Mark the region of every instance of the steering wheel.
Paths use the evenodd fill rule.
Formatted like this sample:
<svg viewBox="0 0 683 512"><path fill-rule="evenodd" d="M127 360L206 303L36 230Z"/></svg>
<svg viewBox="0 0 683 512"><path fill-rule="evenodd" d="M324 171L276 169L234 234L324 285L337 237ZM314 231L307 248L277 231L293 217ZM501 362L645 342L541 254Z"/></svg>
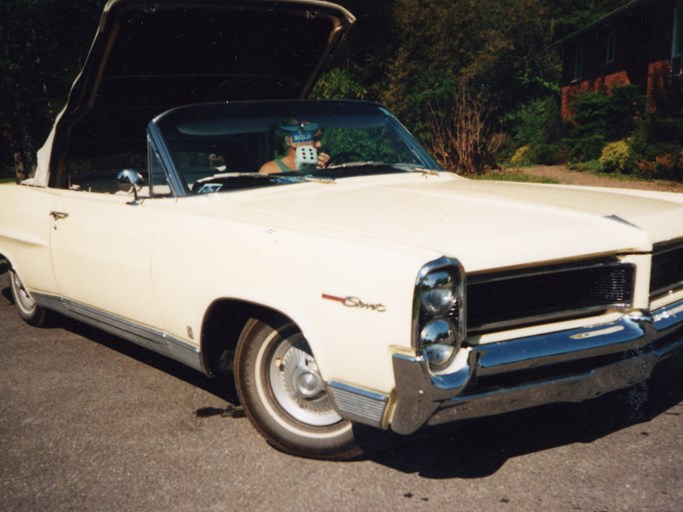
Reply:
<svg viewBox="0 0 683 512"><path fill-rule="evenodd" d="M355 151L346 151L337 154L333 156L324 164L323 168L328 168L336 164L342 163L346 163L356 161L363 162L367 160L364 156L359 153Z"/></svg>

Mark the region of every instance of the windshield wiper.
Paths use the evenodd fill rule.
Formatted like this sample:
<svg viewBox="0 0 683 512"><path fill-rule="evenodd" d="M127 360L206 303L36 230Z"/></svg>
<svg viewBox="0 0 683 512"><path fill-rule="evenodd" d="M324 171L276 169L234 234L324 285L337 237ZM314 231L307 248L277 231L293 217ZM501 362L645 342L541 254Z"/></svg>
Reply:
<svg viewBox="0 0 683 512"><path fill-rule="evenodd" d="M333 166L324 167L324 169L341 169L355 167L390 167L394 165L379 161L358 161L356 162L349 162L341 164L331 165Z"/></svg>
<svg viewBox="0 0 683 512"><path fill-rule="evenodd" d="M238 178L242 177L259 178L267 178L271 175L261 173L249 172L241 173L243 172L223 172L221 173L217 173L207 177L203 178L197 180L198 183L203 183L212 181L217 179L228 178Z"/></svg>
<svg viewBox="0 0 683 512"><path fill-rule="evenodd" d="M405 171L410 172L418 172L426 176L435 176L439 175L440 171L436 169L423 167L423 166L415 164L395 164L394 166Z"/></svg>
<svg viewBox="0 0 683 512"><path fill-rule="evenodd" d="M325 184L335 184L336 180L332 178L328 178L318 177L310 175L308 175L303 177L304 182L305 181L318 183Z"/></svg>
<svg viewBox="0 0 683 512"><path fill-rule="evenodd" d="M365 161L363 162L350 162L331 166L326 169L330 169L359 168L377 168L384 167L397 169L406 172L418 172L426 176L435 176L439 175L439 170L431 168L427 168L418 164L398 163L390 163L378 161Z"/></svg>

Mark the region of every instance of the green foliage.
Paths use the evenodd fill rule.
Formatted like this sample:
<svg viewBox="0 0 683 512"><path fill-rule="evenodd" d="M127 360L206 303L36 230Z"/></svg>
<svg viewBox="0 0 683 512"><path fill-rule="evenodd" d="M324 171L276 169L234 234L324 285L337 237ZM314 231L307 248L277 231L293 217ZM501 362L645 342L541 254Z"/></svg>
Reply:
<svg viewBox="0 0 683 512"><path fill-rule="evenodd" d="M384 127L359 129L335 128L330 127L325 129L322 141L324 149L323 150L333 155L344 153L355 153L358 157L367 160L388 162L411 161L411 155L405 154L397 154L395 145L392 144L392 137Z"/></svg>
<svg viewBox="0 0 683 512"><path fill-rule="evenodd" d="M647 161L643 160L637 162L638 172L639 176L649 179L662 179L683 182L683 152L680 148L670 147L670 151L664 152L654 158L654 160Z"/></svg>
<svg viewBox="0 0 683 512"><path fill-rule="evenodd" d="M67 2L60 0L0 0L0 87L0 121L3 142L0 146L0 165L13 165L14 153L23 153L26 166L30 168L36 147L46 136L56 114L65 103L70 86L81 66L96 30L104 0L71 0Z"/></svg>
<svg viewBox="0 0 683 512"><path fill-rule="evenodd" d="M606 14L622 6L632 0L554 0L552 3L551 15L553 40L559 40L582 28L596 21Z"/></svg>
<svg viewBox="0 0 683 512"><path fill-rule="evenodd" d="M464 83L482 109L491 114L487 121L491 123L514 111L521 117L503 127L516 126L515 142L517 146L531 144L531 156L548 162L553 154L564 154L556 145L561 133L555 120L548 127L550 103L531 105L537 98L556 97L561 65L556 54L544 51L549 43L595 20L629 0L459 0L455 2L428 0L336 0L356 15L357 23L336 51L334 63L323 75L314 92L318 98L365 98L386 103L421 140L428 141L432 135L431 114L444 118L449 116L453 98ZM71 84L90 46L104 0L0 0L0 165L12 167L14 150L30 153L44 139L55 115L64 104ZM520 112L520 104L527 106L529 112Z"/></svg>
<svg viewBox="0 0 683 512"><path fill-rule="evenodd" d="M338 68L334 68L321 76L316 83L310 97L316 99L363 99L367 91L356 81L348 70Z"/></svg>
<svg viewBox="0 0 683 512"><path fill-rule="evenodd" d="M572 170L583 172L598 173L600 172L600 167L598 159L592 159L594 160L576 161L568 160L567 167Z"/></svg>
<svg viewBox="0 0 683 512"><path fill-rule="evenodd" d="M638 174L642 177L650 179L666 179L678 181L683 181L683 120L676 118L664 118L658 119L648 112L638 123L630 147L630 157L635 163Z"/></svg>
<svg viewBox="0 0 683 512"><path fill-rule="evenodd" d="M579 95L572 107L575 113L574 126L567 142L569 147L569 160L576 162L598 159L602 154L606 143L623 139L633 134L640 126L640 121L645 114L646 99L639 91L636 85L613 87L609 94L597 91L584 93Z"/></svg>
<svg viewBox="0 0 683 512"><path fill-rule="evenodd" d="M607 141L603 135L599 133L584 135L583 137L567 139L567 144L569 148L568 155L568 160L571 162L585 162L591 160L597 160L602 153L602 150Z"/></svg>
<svg viewBox="0 0 683 512"><path fill-rule="evenodd" d="M529 158L528 153L529 155L530 145L526 145L518 148L514 153L510 159L510 163L515 166L519 166L528 165L532 163Z"/></svg>
<svg viewBox="0 0 683 512"><path fill-rule="evenodd" d="M523 105L503 118L503 123L513 135L513 139L519 150L513 156L511 161L512 165L529 164L554 164L562 162L566 159L566 152L564 146L559 142L562 134L562 125L558 103L556 98L551 95L545 98L537 99ZM525 147L523 155L518 152Z"/></svg>
<svg viewBox="0 0 683 512"><path fill-rule="evenodd" d="M609 94L597 91L584 93L578 96L572 107L575 113L574 121L576 125L572 135L577 138L588 138L599 134L609 141L619 140L631 134L636 126L636 122L644 115L646 98L639 91L638 87L634 85L613 87Z"/></svg>
<svg viewBox="0 0 683 512"><path fill-rule="evenodd" d="M507 125L513 136L514 141L519 145L526 145L536 143L544 142L546 139L544 127L546 120L546 110L548 101L544 99L538 99L522 105L517 109L501 119L505 125Z"/></svg>
<svg viewBox="0 0 683 512"><path fill-rule="evenodd" d="M531 183L554 184L559 184L560 182L555 179L542 176L538 176L521 172L511 172L503 173L494 172L481 175L471 177L478 180L498 181Z"/></svg>
<svg viewBox="0 0 683 512"><path fill-rule="evenodd" d="M626 85L612 88L610 92L607 113L607 118L608 128L606 135L609 140L617 140L631 134L634 130L638 122L645 114L647 101L646 96L641 93L638 85Z"/></svg>
<svg viewBox="0 0 683 512"><path fill-rule="evenodd" d="M618 173L623 174L630 173L633 168L633 161L631 157L630 148L628 142L623 140L608 143L603 149L599 161L600 171L608 173Z"/></svg>
<svg viewBox="0 0 683 512"><path fill-rule="evenodd" d="M531 146L528 157L531 163L543 165L552 165L566 162L567 158L567 148L561 143L538 143Z"/></svg>

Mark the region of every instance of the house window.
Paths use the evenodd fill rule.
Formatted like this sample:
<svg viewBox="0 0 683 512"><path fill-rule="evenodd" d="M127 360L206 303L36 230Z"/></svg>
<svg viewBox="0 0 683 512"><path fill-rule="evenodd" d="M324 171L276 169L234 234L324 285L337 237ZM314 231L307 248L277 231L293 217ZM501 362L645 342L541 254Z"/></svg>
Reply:
<svg viewBox="0 0 683 512"><path fill-rule="evenodd" d="M583 45L580 41L575 48L574 72L573 77L574 80L578 80L582 78L583 74Z"/></svg>
<svg viewBox="0 0 683 512"><path fill-rule="evenodd" d="M674 9L673 31L672 46L672 57L677 57L683 54L683 2L678 1Z"/></svg>
<svg viewBox="0 0 683 512"><path fill-rule="evenodd" d="M613 63L615 59L616 37L616 33L614 29L611 29L607 36L606 63Z"/></svg>

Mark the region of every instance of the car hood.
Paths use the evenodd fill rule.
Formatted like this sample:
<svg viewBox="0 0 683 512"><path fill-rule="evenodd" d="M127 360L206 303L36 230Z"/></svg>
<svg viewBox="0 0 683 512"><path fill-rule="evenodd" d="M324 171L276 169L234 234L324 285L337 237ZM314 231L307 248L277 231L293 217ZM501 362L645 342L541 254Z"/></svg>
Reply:
<svg viewBox="0 0 683 512"><path fill-rule="evenodd" d="M46 186L48 174L72 152L87 156L103 151L102 145L120 146L121 151L131 150L130 144L138 137L144 144L146 123L157 114L173 107L202 102L267 99L293 99L307 96L327 59L345 32L356 19L346 10L335 4L314 0L184 0L110 0L104 8L99 27L84 65L73 85L67 103L39 157L39 167L33 184ZM83 133L97 133L98 137L81 137Z"/></svg>
<svg viewBox="0 0 683 512"><path fill-rule="evenodd" d="M225 205L242 211L242 215L270 226L312 232L319 236L342 238L354 242L392 244L458 258L469 272L617 253L650 251L655 243L683 237L683 195L580 187L521 184L468 180L442 173L438 176L402 175L340 180L334 185L310 184L270 190L236 201L219 194L217 200L226 199Z"/></svg>

